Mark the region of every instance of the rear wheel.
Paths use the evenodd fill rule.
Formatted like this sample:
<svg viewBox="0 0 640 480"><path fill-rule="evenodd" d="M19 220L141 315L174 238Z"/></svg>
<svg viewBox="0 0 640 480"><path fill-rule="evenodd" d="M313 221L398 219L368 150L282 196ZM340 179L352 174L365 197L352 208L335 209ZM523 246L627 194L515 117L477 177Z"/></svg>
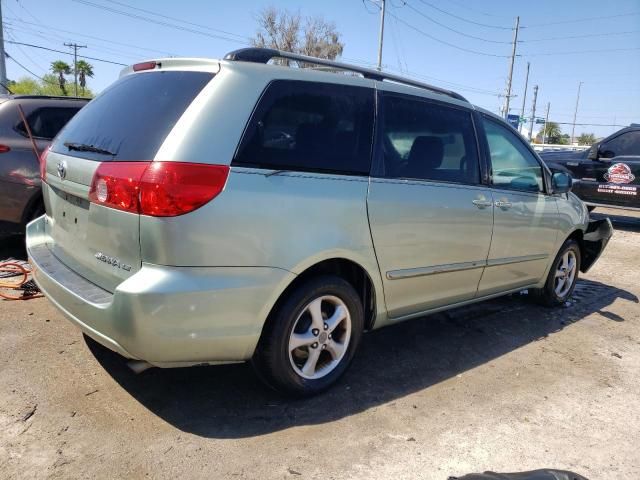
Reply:
<svg viewBox="0 0 640 480"><path fill-rule="evenodd" d="M580 267L580 249L579 245L575 240L569 239L563 245L555 259L549 272L545 286L541 289L537 289L532 292L536 300L547 306L559 306L565 303L569 299L572 294L576 284Z"/></svg>
<svg viewBox="0 0 640 480"><path fill-rule="evenodd" d="M269 385L279 391L298 396L313 395L329 387L345 372L355 353L363 330L363 310L359 296L352 286L342 278L334 276L323 276L307 281L294 289L271 316L267 322L252 362L260 377Z"/></svg>

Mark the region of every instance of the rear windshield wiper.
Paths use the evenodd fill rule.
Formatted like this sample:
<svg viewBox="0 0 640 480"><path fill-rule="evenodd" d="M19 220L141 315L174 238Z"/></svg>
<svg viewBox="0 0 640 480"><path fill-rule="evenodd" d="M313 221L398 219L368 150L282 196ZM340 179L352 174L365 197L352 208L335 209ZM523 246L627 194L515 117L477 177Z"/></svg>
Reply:
<svg viewBox="0 0 640 480"><path fill-rule="evenodd" d="M93 146L94 145L68 142L63 143L70 151L72 150L84 152L89 152L107 155L115 156L117 154L108 150Z"/></svg>

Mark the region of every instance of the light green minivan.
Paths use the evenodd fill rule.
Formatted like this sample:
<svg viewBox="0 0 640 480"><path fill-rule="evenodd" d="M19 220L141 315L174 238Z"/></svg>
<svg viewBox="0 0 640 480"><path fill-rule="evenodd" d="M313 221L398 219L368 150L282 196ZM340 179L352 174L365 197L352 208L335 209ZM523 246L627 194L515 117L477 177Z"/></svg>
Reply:
<svg viewBox="0 0 640 480"><path fill-rule="evenodd" d="M135 367L168 367L252 361L260 377L274 388L295 395L312 395L330 386L345 371L356 352L363 332L442 310L526 289L548 305L561 305L572 293L579 271L586 271L597 259L612 234L610 221L591 222L585 205L570 192L571 178L562 172L552 175L518 133L496 116L470 104L459 94L377 71L271 50L250 48L229 53L224 60L164 59L137 64L124 70L120 78L79 112L57 137L41 161L46 214L28 225L27 244L36 282L51 301L88 336L133 361ZM280 57L299 67L270 64Z"/></svg>

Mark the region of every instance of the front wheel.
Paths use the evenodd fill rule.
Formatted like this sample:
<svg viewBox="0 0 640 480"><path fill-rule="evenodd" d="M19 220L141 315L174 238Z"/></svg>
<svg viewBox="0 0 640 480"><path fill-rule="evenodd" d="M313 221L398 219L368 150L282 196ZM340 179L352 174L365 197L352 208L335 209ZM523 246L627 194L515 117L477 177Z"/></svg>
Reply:
<svg viewBox="0 0 640 480"><path fill-rule="evenodd" d="M348 282L338 276L326 275L309 280L292 290L270 317L265 327L252 361L259 376L270 386L280 391L297 396L308 396L321 392L335 382L346 370L355 353L363 331L364 317L362 305L358 294Z"/></svg>
<svg viewBox="0 0 640 480"><path fill-rule="evenodd" d="M533 296L538 302L550 307L563 305L570 298L576 285L580 268L580 249L579 245L575 240L569 239L563 245L553 263L549 273L544 288L533 290Z"/></svg>

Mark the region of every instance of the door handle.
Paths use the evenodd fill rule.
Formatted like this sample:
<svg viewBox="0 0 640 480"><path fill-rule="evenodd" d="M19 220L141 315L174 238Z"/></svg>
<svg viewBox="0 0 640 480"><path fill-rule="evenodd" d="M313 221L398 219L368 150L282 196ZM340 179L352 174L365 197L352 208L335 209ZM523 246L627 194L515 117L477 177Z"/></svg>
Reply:
<svg viewBox="0 0 640 480"><path fill-rule="evenodd" d="M478 199L476 199L471 202L475 205L480 209L484 209L484 208L492 206L492 202L488 200Z"/></svg>
<svg viewBox="0 0 640 480"><path fill-rule="evenodd" d="M497 207L504 209L507 209L511 207L512 205L512 203L504 200L497 200L499 201L495 201L494 205Z"/></svg>

